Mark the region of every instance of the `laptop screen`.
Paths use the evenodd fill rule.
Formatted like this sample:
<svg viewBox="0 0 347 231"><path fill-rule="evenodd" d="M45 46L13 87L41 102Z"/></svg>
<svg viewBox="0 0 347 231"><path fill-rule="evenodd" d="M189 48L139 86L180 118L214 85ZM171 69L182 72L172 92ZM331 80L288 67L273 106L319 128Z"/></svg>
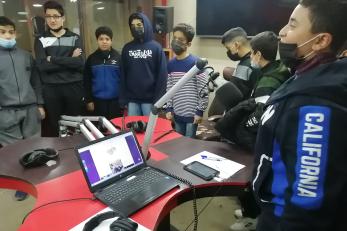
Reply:
<svg viewBox="0 0 347 231"><path fill-rule="evenodd" d="M81 164L84 169L85 174L88 179L89 183L92 187L96 186L114 177L116 177L144 163L142 156L134 136L132 132L127 132L122 134L116 134L115 136L107 137L99 141L94 142L89 145L77 149Z"/></svg>

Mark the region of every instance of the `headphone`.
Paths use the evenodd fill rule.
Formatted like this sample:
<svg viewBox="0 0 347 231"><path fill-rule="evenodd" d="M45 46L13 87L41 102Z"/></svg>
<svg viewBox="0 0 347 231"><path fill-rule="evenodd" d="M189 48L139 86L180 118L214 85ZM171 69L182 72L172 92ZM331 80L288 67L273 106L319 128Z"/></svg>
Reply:
<svg viewBox="0 0 347 231"><path fill-rule="evenodd" d="M47 149L37 149L31 152L25 154L21 157L19 161L21 165L27 168L37 167L43 165L48 161L50 160L57 159L58 157L58 151L54 150L56 149L49 148L45 148Z"/></svg>
<svg viewBox="0 0 347 231"><path fill-rule="evenodd" d="M132 129L137 133L141 133L145 132L147 125L147 123L141 120L139 120L135 122L130 122L126 124L126 127L130 129Z"/></svg>
<svg viewBox="0 0 347 231"><path fill-rule="evenodd" d="M120 216L118 219L113 222L110 226L110 231L136 231L138 226L138 224L134 222L127 218ZM84 231L91 231L99 225L102 221L119 216L119 214L113 211L109 211L104 213L99 214L92 218L84 225L83 230Z"/></svg>

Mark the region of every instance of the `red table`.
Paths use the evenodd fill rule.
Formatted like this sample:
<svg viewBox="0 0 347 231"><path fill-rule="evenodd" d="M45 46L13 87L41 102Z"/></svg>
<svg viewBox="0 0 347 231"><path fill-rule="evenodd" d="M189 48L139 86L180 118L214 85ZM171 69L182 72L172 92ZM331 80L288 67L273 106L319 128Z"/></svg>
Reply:
<svg viewBox="0 0 347 231"><path fill-rule="evenodd" d="M24 140L0 149L0 188L5 188L25 191L37 198L34 208L49 202L77 198L91 198L92 194L90 193L74 153L73 147L82 142L87 142L83 136L77 135L71 137L59 138L36 138ZM153 166L160 168L192 182L197 189L197 197L235 195L241 194L246 186L250 177L252 166L252 155L242 150L224 143L196 140L180 136L176 132L172 132L151 145L150 151L152 156L148 163ZM30 214L19 230L68 230L92 215L105 208L102 202L89 200L77 200L52 204L41 208ZM212 152L243 164L247 166L225 182L207 182L183 170L180 161L192 155L204 150ZM193 198L189 188L180 188L171 191L153 202L131 216L135 221L152 230L169 230L170 217L169 213L176 206ZM54 148L60 152L60 157L57 165L49 167L45 166L31 169L25 169L18 163L18 159L25 153L37 148L46 148L48 147ZM171 125L169 121L159 118L152 140L171 129ZM147 117L127 117L125 122L141 120L147 121ZM137 134L138 139L141 145L145 134ZM121 125L121 119L114 119L114 124Z"/></svg>

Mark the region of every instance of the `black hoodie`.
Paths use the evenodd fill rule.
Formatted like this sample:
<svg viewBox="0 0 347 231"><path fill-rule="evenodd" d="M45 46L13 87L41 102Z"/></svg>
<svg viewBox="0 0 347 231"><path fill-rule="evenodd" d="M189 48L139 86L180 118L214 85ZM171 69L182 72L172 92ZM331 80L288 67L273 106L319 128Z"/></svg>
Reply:
<svg viewBox="0 0 347 231"><path fill-rule="evenodd" d="M135 39L125 45L122 51L121 82L120 104L126 104L129 102L142 103L154 103L166 92L167 73L166 58L164 53L160 44L153 40L153 31L152 26L147 16L141 13L134 13L129 18L129 27L131 23L131 20L135 17L141 18L144 25L144 38L142 41Z"/></svg>
<svg viewBox="0 0 347 231"><path fill-rule="evenodd" d="M314 231L332 230L337 231L346 230L347 224L346 216L347 212L347 144L346 140L347 134L347 59L316 64L325 57L316 57L307 66L316 65L311 69L298 72L273 93L267 103L267 108L261 119L256 146L256 161L253 180L253 188L256 198L261 205L263 214L262 219L273 228L265 231L277 230Z"/></svg>

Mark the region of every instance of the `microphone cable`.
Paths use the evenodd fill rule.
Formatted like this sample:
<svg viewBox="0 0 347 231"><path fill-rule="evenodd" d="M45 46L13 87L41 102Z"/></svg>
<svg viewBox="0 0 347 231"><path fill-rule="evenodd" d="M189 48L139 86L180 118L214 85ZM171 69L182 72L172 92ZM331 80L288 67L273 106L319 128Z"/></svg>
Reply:
<svg viewBox="0 0 347 231"><path fill-rule="evenodd" d="M173 178L181 182L186 185L191 189L193 196L193 200L192 205L193 203L193 210L194 218L193 222L189 225L190 227L192 223L194 223L194 227L193 230L196 231L197 231L198 225L198 220L197 203L196 189L195 187L190 181L181 177L179 177L171 173L165 171L161 169L154 167L151 166L151 168L153 168L157 170L162 173L172 177Z"/></svg>
<svg viewBox="0 0 347 231"><path fill-rule="evenodd" d="M41 205L33 209L25 215L22 221L22 225L23 224L27 217L31 214L39 209L52 204L67 202L74 201L85 200L89 200L94 201L97 199L94 197L86 197L84 198L76 198L60 200L49 202Z"/></svg>

